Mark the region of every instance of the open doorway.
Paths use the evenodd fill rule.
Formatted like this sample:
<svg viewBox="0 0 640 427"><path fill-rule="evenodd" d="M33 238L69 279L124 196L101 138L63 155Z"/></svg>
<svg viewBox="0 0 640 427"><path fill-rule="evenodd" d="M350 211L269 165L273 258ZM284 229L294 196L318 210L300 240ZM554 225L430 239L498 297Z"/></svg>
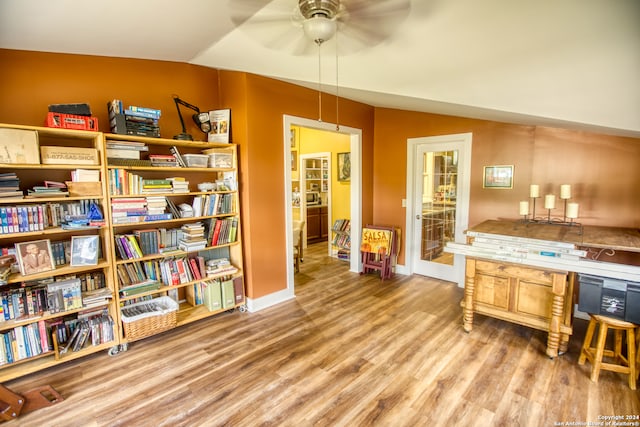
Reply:
<svg viewBox="0 0 640 427"><path fill-rule="evenodd" d="M336 132L336 125L292 116L284 116L284 143L285 164L290 166L285 169L285 204L288 278L287 291L290 295L294 296L294 275L293 226L294 220L306 219L307 212L301 212L307 199L306 185L315 183L320 206L326 206L326 249L328 255L337 255L337 251L332 247L333 235L331 228L336 219L344 219L345 214L339 212L339 205L334 203L337 193L343 192L349 206L350 236L351 241L359 242L361 230L361 130L342 126ZM300 150L299 141L294 140L301 129L339 134L344 140L346 136L346 149L337 147L333 150L327 150L327 146L320 141L317 146L311 145ZM301 160L303 155L311 159L319 159L315 165L322 175L324 165L327 170L326 181L327 187L323 188L322 177L319 182L312 178L306 179L304 192L300 175L302 167ZM344 179L344 155L348 153L349 167L349 177L348 186L345 180L340 186L336 181L338 177L338 154L343 154L341 158L343 168L341 178ZM350 271L359 272L361 268L358 252L351 251L347 259ZM331 191L322 198L324 188ZM314 199L315 193L308 196ZM299 205L297 211L295 204ZM325 165L322 160L327 160ZM297 176L297 181L293 178Z"/></svg>

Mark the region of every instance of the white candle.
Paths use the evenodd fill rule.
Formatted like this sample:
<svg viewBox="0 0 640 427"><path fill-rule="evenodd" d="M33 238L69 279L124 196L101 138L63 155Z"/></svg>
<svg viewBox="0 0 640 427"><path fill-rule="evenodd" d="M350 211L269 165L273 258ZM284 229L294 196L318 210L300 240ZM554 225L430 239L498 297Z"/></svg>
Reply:
<svg viewBox="0 0 640 427"><path fill-rule="evenodd" d="M528 215L529 209L529 205L528 201L520 201L519 204L519 214L522 215Z"/></svg>
<svg viewBox="0 0 640 427"><path fill-rule="evenodd" d="M568 184L562 184L560 188L560 198L563 199L570 199L571 197L571 186Z"/></svg>
<svg viewBox="0 0 640 427"><path fill-rule="evenodd" d="M535 198L539 197L539 185L532 184L531 186L530 184L530 196L531 198Z"/></svg>
<svg viewBox="0 0 640 427"><path fill-rule="evenodd" d="M549 194L545 196L545 206L544 204L545 209L554 209L555 207L555 195L551 194Z"/></svg>
<svg viewBox="0 0 640 427"><path fill-rule="evenodd" d="M578 218L579 203L568 203L567 206L567 211L566 216L569 218L574 219Z"/></svg>

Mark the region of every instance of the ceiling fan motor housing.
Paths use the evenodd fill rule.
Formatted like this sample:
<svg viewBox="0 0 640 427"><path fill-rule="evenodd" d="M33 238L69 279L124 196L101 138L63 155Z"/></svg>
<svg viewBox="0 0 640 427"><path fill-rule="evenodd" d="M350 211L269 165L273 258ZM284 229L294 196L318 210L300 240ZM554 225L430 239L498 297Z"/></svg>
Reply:
<svg viewBox="0 0 640 427"><path fill-rule="evenodd" d="M325 18L332 19L337 15L340 7L340 0L299 0L298 5L301 14L307 19L320 16Z"/></svg>

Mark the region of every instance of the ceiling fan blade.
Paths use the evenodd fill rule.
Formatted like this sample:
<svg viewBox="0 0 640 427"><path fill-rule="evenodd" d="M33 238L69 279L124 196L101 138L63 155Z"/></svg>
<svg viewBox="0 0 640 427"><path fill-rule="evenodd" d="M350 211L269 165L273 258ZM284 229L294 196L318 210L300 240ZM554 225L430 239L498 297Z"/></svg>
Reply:
<svg viewBox="0 0 640 427"><path fill-rule="evenodd" d="M408 16L411 10L410 0L380 0L376 1L358 0L343 0L342 9L338 17L339 23L339 35L341 40L338 44L339 53L344 55L377 45L391 36Z"/></svg>
<svg viewBox="0 0 640 427"><path fill-rule="evenodd" d="M307 55L310 48L315 44L305 37L302 27L303 18L297 8L297 0L230 0L229 5L231 9L231 19L237 27L264 46L271 49L289 53L295 55Z"/></svg>

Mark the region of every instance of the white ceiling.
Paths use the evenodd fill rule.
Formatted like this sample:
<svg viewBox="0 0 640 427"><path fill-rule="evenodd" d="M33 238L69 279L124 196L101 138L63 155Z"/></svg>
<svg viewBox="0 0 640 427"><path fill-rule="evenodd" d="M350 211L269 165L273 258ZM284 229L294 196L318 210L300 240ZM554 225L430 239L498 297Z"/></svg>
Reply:
<svg viewBox="0 0 640 427"><path fill-rule="evenodd" d="M410 0L411 12L392 36L380 44L338 57L338 94L370 105L530 124L567 127L640 138L640 0ZM294 55L286 48L273 49L262 45L275 34L273 27L255 25L256 20L271 10L293 9L297 0L47 0L0 0L0 48L178 61L216 68L250 72L318 88L318 55ZM335 45L333 40L322 45L322 89L335 94L336 76ZM256 15L238 28L232 23L231 15L241 5ZM277 29L299 38L300 31L284 21Z"/></svg>

